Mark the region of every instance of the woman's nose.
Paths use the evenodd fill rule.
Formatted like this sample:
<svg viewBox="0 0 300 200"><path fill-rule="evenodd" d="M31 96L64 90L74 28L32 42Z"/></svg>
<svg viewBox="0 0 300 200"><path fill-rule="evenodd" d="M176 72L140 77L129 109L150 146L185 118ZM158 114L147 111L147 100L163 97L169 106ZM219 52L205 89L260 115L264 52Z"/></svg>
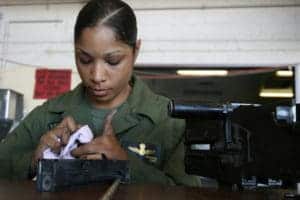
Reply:
<svg viewBox="0 0 300 200"><path fill-rule="evenodd" d="M107 72L104 66L98 63L93 66L93 70L91 70L91 79L92 81L97 83L100 82L104 82L106 80Z"/></svg>

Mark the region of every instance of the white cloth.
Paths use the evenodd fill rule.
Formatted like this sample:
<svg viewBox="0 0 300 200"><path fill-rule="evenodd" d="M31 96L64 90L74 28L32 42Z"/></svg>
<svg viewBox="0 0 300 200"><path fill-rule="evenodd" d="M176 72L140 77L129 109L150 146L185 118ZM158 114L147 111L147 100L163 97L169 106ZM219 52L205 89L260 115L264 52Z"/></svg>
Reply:
<svg viewBox="0 0 300 200"><path fill-rule="evenodd" d="M73 159L75 158L71 155L71 151L76 148L77 148L78 144L78 142L84 144L90 142L93 138L93 134L91 130L88 126L89 125L86 125L82 127L70 136L69 140L66 146L62 148L60 153L58 154L52 152L50 148L46 149L43 153L43 158L46 159Z"/></svg>

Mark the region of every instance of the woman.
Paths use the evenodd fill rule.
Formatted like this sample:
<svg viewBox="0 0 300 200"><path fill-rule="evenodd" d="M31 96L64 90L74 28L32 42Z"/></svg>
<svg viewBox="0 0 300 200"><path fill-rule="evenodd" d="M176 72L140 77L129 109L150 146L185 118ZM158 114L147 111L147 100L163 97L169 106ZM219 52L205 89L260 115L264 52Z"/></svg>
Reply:
<svg viewBox="0 0 300 200"><path fill-rule="evenodd" d="M0 176L8 178L26 178L30 177L38 159L42 158L43 151L48 148L57 153L68 141L70 135L82 125L88 124L96 137L89 143L83 145L72 151L73 156L83 159L102 159L104 154L108 159L129 160L131 183L148 183L198 185L198 181L195 177L186 175L184 171L183 160L183 145L182 141L184 128L184 121L168 117L167 112L168 99L152 93L146 85L132 74L133 66L139 52L141 42L137 38L136 18L131 8L123 2L118 0L91 0L80 12L76 20L74 39L76 64L82 83L73 90L53 99L34 109L22 122L0 145Z"/></svg>

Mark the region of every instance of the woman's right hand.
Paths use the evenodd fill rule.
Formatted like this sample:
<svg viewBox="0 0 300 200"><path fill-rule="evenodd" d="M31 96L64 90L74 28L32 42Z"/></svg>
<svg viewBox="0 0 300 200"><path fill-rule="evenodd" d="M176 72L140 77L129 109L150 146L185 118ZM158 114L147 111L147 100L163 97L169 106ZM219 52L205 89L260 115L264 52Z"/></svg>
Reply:
<svg viewBox="0 0 300 200"><path fill-rule="evenodd" d="M81 125L77 125L75 121L72 117L68 116L63 119L60 124L59 123L56 127L49 131L40 138L40 140L39 144L36 149L34 155L32 159L32 168L35 168L36 165L38 160L42 158L43 154L44 151L48 148L50 148L52 152L59 153L61 149L61 148L67 144L69 139L70 135L77 130L80 126Z"/></svg>

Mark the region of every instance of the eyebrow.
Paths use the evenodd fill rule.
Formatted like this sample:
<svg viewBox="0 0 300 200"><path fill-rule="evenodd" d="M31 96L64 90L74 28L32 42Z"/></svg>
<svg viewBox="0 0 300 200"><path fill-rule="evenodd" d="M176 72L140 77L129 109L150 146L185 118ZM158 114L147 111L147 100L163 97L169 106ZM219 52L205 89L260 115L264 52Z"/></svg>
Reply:
<svg viewBox="0 0 300 200"><path fill-rule="evenodd" d="M111 56L115 54L119 54L123 52L120 50L114 50L116 51L106 52L102 55L105 56ZM76 50L76 51L80 51L80 53L82 53L88 56L93 57L91 54L82 49L77 47Z"/></svg>
<svg viewBox="0 0 300 200"><path fill-rule="evenodd" d="M80 48L76 48L76 52L77 51L79 50L81 54L82 53L88 56L92 57L89 53L85 51Z"/></svg>

